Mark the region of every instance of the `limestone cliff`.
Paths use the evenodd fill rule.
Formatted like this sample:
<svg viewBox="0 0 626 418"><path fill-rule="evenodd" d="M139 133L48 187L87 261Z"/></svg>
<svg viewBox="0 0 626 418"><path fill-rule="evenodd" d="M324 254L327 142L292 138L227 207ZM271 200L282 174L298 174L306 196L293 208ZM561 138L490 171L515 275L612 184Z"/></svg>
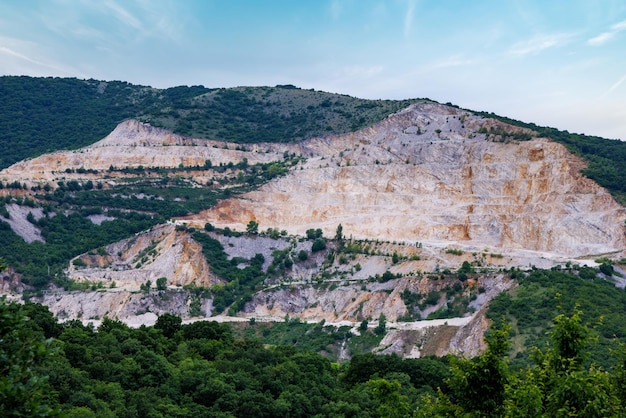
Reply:
<svg viewBox="0 0 626 418"><path fill-rule="evenodd" d="M173 224L165 224L125 240L110 245L102 249L77 257L70 265L67 272L69 277L77 281L87 281L91 283L101 283L105 287L121 288L132 291L136 291L149 280L154 286L158 278L165 277L167 285L179 287L187 285L207 287L223 281L212 273L203 254L201 245L190 237L188 233L177 231Z"/></svg>
<svg viewBox="0 0 626 418"><path fill-rule="evenodd" d="M242 230L250 219L254 219L263 227L278 227L302 235L306 229L321 227L330 235L341 222L346 234L355 237L413 242L418 241L441 245L451 243L473 249L494 248L504 252L527 250L577 257L626 249L623 223L626 213L603 188L578 173L582 163L559 144L540 138L527 141L517 141L501 135L489 134L487 127L497 126L490 131L515 133L514 129L458 109L429 103L414 105L370 128L346 135L309 140L296 147L308 160L288 175L238 199L230 199L191 220L199 224L206 222Z"/></svg>

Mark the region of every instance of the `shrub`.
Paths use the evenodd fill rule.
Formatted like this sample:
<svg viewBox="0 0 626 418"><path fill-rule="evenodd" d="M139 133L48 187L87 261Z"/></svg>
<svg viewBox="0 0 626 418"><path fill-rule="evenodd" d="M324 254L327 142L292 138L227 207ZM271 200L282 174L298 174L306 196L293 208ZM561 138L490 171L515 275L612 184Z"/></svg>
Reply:
<svg viewBox="0 0 626 418"><path fill-rule="evenodd" d="M323 250L326 249L326 243L323 239L319 238L315 240L312 246L312 252L318 252Z"/></svg>

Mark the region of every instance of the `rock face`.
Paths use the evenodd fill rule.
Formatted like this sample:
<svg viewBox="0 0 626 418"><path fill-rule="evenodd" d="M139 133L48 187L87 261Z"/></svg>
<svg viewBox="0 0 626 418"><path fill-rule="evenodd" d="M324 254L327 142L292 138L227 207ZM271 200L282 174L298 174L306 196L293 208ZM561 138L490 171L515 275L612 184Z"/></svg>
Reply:
<svg viewBox="0 0 626 418"><path fill-rule="evenodd" d="M136 167L154 167L203 166L208 159L215 165L241 162L245 157L252 163L274 161L282 158L271 152L273 147L250 146L250 151L237 150L233 144L203 139L186 138L135 120L128 120L118 125L114 131L105 138L89 146L74 151L59 151L16 163L0 172L0 177L7 182L20 181L30 184L75 178L93 179L93 176L77 175L65 171L82 168L99 171L107 170L112 166L117 168Z"/></svg>
<svg viewBox="0 0 626 418"><path fill-rule="evenodd" d="M242 230L250 219L255 219L262 227L277 227L300 235L308 228L321 227L331 235L341 222L345 234L360 238L424 242L440 245L451 243L468 248L493 248L503 252L528 250L572 257L611 252L626 248L623 223L626 213L603 188L578 173L581 163L561 145L544 139L517 141L490 132L520 133L513 128L451 107L428 103L414 105L365 130L346 135L310 140L296 147L309 160L288 175L238 199L227 200L196 218L197 223L209 222Z"/></svg>
<svg viewBox="0 0 626 418"><path fill-rule="evenodd" d="M100 282L106 287L111 287L114 282L115 287L137 292L148 280L154 285L159 277L166 277L168 286L179 286L192 285L206 287L222 282L221 279L212 274L203 254L201 245L190 237L188 233L176 230L173 224L165 224L131 238L108 246L101 250L77 257L68 269L68 276L77 281Z"/></svg>
<svg viewBox="0 0 626 418"><path fill-rule="evenodd" d="M60 318L98 320L106 315L132 323L154 323L157 313L172 312L186 319L210 317L213 313L212 300L181 289L185 285L208 287L224 281L212 273L199 245L180 223L202 228L208 222L218 227L244 231L250 219L258 222L261 230L281 231L280 239L250 235L239 237L216 235L229 258L249 259L261 253L266 272L276 252L289 252L293 265L273 276L249 299L238 319L279 320L287 316L354 326L354 333L363 319L374 322L382 312L390 322L391 331L381 342L380 352L416 356L454 351L474 355L483 348L482 336L488 324L484 314L488 300L514 284L496 271L503 267L535 265L543 269L570 259L626 250L625 225L626 211L601 187L578 173L583 164L560 145L542 138L532 138L532 133L452 107L421 102L391 116L370 128L344 135L318 138L295 144L249 144L244 149L219 142L181 137L136 121L123 122L104 140L76 151L60 151L16 164L0 172L0 180L39 185L72 179L113 182L118 172L108 167L190 167L185 174L200 188L217 180L213 175L194 168L210 160L213 165L247 161L251 164L282 160L286 154L306 157L285 175L252 192L224 201L207 211L162 225L128 239L77 257L67 269L70 277L101 289L93 292L47 293L41 299ZM441 280L430 280L428 272L455 271L464 260L494 272L473 278L484 290L471 303L475 314L448 320L397 322L415 315L405 303L402 291L426 296L433 291L447 292ZM308 229L322 228L326 237L333 237L339 223L348 242L361 241L363 248L342 260L332 255L332 242L327 251L312 253L312 240L302 239ZM39 239L38 231L26 219L27 212L9 206L13 226L24 238ZM165 276L168 291L145 291L145 283ZM422 318L447 304L445 298L419 311ZM470 297L476 284L465 283L460 296ZM104 221L104 215L92 219L93 223ZM387 273L395 278L378 280ZM298 252L308 253L299 261Z"/></svg>

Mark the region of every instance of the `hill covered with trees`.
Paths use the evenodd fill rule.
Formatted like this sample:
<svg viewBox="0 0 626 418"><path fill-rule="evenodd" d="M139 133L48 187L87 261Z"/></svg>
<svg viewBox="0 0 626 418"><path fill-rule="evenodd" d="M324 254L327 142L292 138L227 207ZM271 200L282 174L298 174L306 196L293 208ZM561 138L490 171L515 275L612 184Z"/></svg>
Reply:
<svg viewBox="0 0 626 418"><path fill-rule="evenodd" d="M302 89L289 85L266 87L209 88L202 86L182 86L160 89L117 81L81 80L73 78L43 78L3 76L0 81L0 144L4 151L0 157L0 169L26 158L61 149L73 149L93 143L107 135L123 120L134 118L182 135L241 143L270 142L293 142L317 136L350 132L376 123L388 115L422 99L400 100L366 100L338 94ZM623 205L626 201L626 142L572 133L483 112L475 112L485 117L496 118L514 125L531 129L538 134L565 145L574 153L584 158L588 164L583 173L609 190Z"/></svg>
<svg viewBox="0 0 626 418"><path fill-rule="evenodd" d="M265 142L292 142L316 136L349 132L372 124L415 101L367 100L343 95L300 89L290 85L271 87L208 88L201 86L180 86L162 90L118 81L81 80L73 78L42 78L5 76L0 78L0 145L4 151L0 157L0 169L25 158L60 149L73 149L88 145L106 136L123 120L135 118L153 125L166 128L182 135L242 143Z"/></svg>

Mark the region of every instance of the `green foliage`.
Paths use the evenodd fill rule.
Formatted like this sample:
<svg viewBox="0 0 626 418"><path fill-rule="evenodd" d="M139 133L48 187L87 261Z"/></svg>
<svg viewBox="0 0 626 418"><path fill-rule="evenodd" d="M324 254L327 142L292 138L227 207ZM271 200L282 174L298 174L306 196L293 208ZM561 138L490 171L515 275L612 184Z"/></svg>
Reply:
<svg viewBox="0 0 626 418"><path fill-rule="evenodd" d="M463 254L463 251L459 249L449 248L444 251L448 254L459 255L459 256Z"/></svg>
<svg viewBox="0 0 626 418"><path fill-rule="evenodd" d="M211 238L208 234L201 232L195 232L192 237L201 244L203 249L203 253L213 273L227 281L226 285L216 285L211 288L214 309L219 313L223 312L226 308L230 307L230 313L233 314L242 309L245 303L251 300L253 290L264 280L266 276L262 269L263 264L265 260L262 254L258 254L247 262L249 265L243 268L239 268L237 262L230 261L221 244L218 240Z"/></svg>
<svg viewBox="0 0 626 418"><path fill-rule="evenodd" d="M337 227L335 236L335 240L339 242L340 243L342 243L344 238L343 235L343 228L341 224L340 223Z"/></svg>
<svg viewBox="0 0 626 418"><path fill-rule="evenodd" d="M166 290L167 288L167 278L165 277L161 277L156 280L156 284L157 290L162 291Z"/></svg>
<svg viewBox="0 0 626 418"><path fill-rule="evenodd" d="M298 260L301 261L306 261L308 258L308 253L304 250L300 250L298 253Z"/></svg>
<svg viewBox="0 0 626 418"><path fill-rule="evenodd" d="M576 310L570 315L560 314L554 318L554 328L549 334L553 344L544 350L536 349L533 356L534 364L517 371L508 367L508 329L494 330L486 338L488 347L485 353L473 359L452 359L452 377L449 381L451 391L449 395L439 392L436 397L428 395L421 401L416 415L421 417L430 416L452 417L456 416L525 417L617 417L626 414L626 405L620 397L620 380L611 376L622 376L622 365L617 366L611 374L594 365L585 365L584 360L589 354L590 330L582 324L580 311Z"/></svg>
<svg viewBox="0 0 626 418"><path fill-rule="evenodd" d="M109 214L115 216L114 220L104 222L100 225L96 225L80 213L57 213L56 216L43 217L37 223L46 242L45 244L38 241L28 244L22 238L15 234L8 224L0 221L0 255L23 276L23 281L38 288L44 287L52 280L58 280L60 285L67 284L59 280L62 276L62 270L66 267L69 260L92 249L101 247L110 243L120 240L138 232L149 228L162 219L143 214L119 212L114 211ZM82 261L78 261L78 266L82 266Z"/></svg>
<svg viewBox="0 0 626 418"><path fill-rule="evenodd" d="M319 238L315 240L312 245L311 251L315 253L316 252L322 251L326 249L326 243L324 239L320 238Z"/></svg>
<svg viewBox="0 0 626 418"><path fill-rule="evenodd" d="M181 328L182 323L182 319L178 316L169 313L165 313L158 316L157 320L154 326L155 329L160 329L164 336L170 338L174 336Z"/></svg>
<svg viewBox="0 0 626 418"><path fill-rule="evenodd" d="M477 412L479 416L496 416L501 415L505 394L505 388L508 381L508 367L506 356L510 346L509 339L509 327L492 330L486 337L487 349L485 353L473 359L453 359L452 366L452 376L449 383L456 402L463 410Z"/></svg>
<svg viewBox="0 0 626 418"><path fill-rule="evenodd" d="M374 332L378 335L384 335L386 332L386 316L381 312L378 319L378 324L375 329Z"/></svg>
<svg viewBox="0 0 626 418"><path fill-rule="evenodd" d="M306 90L277 87L210 89L200 86L182 86L162 90L116 81L108 82L67 78L41 78L5 76L0 78L0 144L4 152L0 157L0 169L20 160L59 149L73 149L90 144L102 138L112 131L118 123L130 118L137 118L156 126L161 126L183 135L242 143L257 142L291 142L322 135L344 133L372 124L417 100L396 101L366 100L342 95Z"/></svg>
<svg viewBox="0 0 626 418"><path fill-rule="evenodd" d="M37 369L45 366L50 359L52 353L49 342L45 338L44 333L35 326L31 326L27 320L28 308L17 304L8 304L4 296L0 300L0 410L5 417L42 416L56 416L55 412L47 402L45 393L48 389L45 376L37 373Z"/></svg>
<svg viewBox="0 0 626 418"><path fill-rule="evenodd" d="M58 412L63 416L131 417L136 416L298 416L419 417L494 416L520 417L535 416L624 416L623 392L626 349L616 353L617 366L609 372L584 362L592 341L579 313L557 316L550 337L553 345L534 354L534 365L518 370L508 367L508 329L494 329L486 336L488 351L473 359L461 359L455 357L403 359L396 355L354 354L350 362L336 366L321 355L305 351L312 347L327 347L346 338L348 330L302 323L295 318L274 324L252 323L246 329L264 336L269 328L277 327L266 336L282 339L279 346L264 346L259 340L235 337L230 325L206 321L182 325L179 317L167 314L159 316L156 326L133 329L118 321L105 318L97 330L74 320L60 325L46 308L36 305L7 304L4 300L0 306L0 333L3 343L0 347L0 383L19 375L27 385L0 385L0 399L3 416L47 416ZM50 346L58 347L57 354L50 356ZM4 396L21 390L19 398Z"/></svg>
<svg viewBox="0 0 626 418"><path fill-rule="evenodd" d="M250 234L257 234L258 232L259 226L258 222L254 221L255 220L250 220L246 227L246 232Z"/></svg>
<svg viewBox="0 0 626 418"><path fill-rule="evenodd" d="M310 229L306 230L306 233L307 239L314 240L321 238L322 238L323 234L323 231L319 228L317 229Z"/></svg>
<svg viewBox="0 0 626 418"><path fill-rule="evenodd" d="M626 326L622 317L623 308L626 304L626 293L605 280L597 280L595 270L586 268L579 271L585 272L584 278L571 272L538 270L533 271L526 275L518 275L519 287L512 291L503 293L492 300L487 316L498 322L504 319L512 324L517 348L514 354L513 364L517 367L529 364L530 360L528 353L532 345L544 349L549 343L546 334L552 321L560 313L559 305L562 311L571 312L580 307L582 322L596 324L592 332L599 337L599 342L591 352L590 360L606 368L612 366L613 357L610 351L617 348L619 342L626 342Z"/></svg>

